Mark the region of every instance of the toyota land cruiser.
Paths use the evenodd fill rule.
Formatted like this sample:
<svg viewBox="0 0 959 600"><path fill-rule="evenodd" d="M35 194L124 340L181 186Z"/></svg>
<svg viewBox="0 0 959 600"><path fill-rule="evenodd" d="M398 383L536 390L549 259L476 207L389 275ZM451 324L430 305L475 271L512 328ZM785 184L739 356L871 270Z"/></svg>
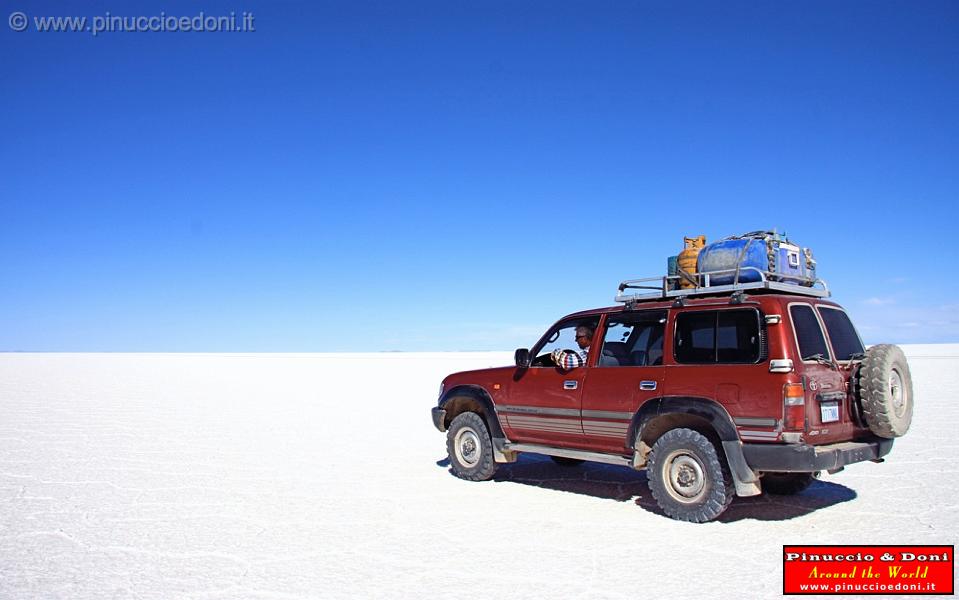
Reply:
<svg viewBox="0 0 959 600"><path fill-rule="evenodd" d="M894 345L879 345L866 349L845 310L828 298L826 285L805 287L764 278L758 283L679 289L666 278L626 281L620 287L617 306L574 313L559 320L529 349L517 349L513 366L457 373L445 377L432 418L437 429L447 432L447 447L452 474L472 481L489 480L500 463L514 462L523 451L548 455L564 466L589 460L647 470L649 487L660 508L670 517L693 522L713 521L729 506L735 496L753 496L764 492L790 494L803 491L820 471L838 472L850 464L865 461L881 462L910 424L914 402L909 368L903 352ZM562 355L577 351L585 364L570 368Z"/></svg>

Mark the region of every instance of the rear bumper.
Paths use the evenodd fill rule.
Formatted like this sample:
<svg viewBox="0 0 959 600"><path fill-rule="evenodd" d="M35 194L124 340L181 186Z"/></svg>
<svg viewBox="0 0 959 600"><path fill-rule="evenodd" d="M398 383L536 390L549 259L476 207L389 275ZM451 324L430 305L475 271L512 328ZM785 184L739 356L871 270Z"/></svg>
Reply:
<svg viewBox="0 0 959 600"><path fill-rule="evenodd" d="M890 453L894 440L889 439L875 438L874 440L862 442L846 442L817 446L802 444L743 444L743 451L747 464L755 471L795 472L809 472L840 469L846 465L869 460L876 460Z"/></svg>
<svg viewBox="0 0 959 600"><path fill-rule="evenodd" d="M446 431L445 422L445 417L446 413L445 409L438 407L434 407L432 410L432 417L434 426L441 432Z"/></svg>

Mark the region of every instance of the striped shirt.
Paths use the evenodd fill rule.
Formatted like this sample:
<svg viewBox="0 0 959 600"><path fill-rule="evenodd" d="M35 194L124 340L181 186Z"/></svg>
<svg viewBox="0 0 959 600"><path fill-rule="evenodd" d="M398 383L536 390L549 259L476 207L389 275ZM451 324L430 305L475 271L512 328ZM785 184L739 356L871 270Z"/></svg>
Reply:
<svg viewBox="0 0 959 600"><path fill-rule="evenodd" d="M550 354L557 367L566 371L585 365L588 357L588 349L583 351L577 351L566 349L556 349Z"/></svg>

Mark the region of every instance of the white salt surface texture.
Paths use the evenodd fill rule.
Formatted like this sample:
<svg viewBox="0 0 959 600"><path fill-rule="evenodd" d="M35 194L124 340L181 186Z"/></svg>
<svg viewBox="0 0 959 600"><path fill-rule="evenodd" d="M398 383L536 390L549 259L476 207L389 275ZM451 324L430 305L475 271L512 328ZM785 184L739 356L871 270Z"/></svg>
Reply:
<svg viewBox="0 0 959 600"><path fill-rule="evenodd" d="M782 544L954 544L959 532L959 345L907 346L917 397L912 430L896 444L885 464L862 463L825 477L798 496L737 499L718 522L699 525L668 520L655 506L643 472L596 464L564 469L535 454L500 469L494 481L473 484L453 477L445 462L445 436L434 429L429 415L441 378L450 372L511 363L510 353L243 355L183 354L0 354L0 598L233 599L482 597L487 598L773 598L782 596Z"/></svg>

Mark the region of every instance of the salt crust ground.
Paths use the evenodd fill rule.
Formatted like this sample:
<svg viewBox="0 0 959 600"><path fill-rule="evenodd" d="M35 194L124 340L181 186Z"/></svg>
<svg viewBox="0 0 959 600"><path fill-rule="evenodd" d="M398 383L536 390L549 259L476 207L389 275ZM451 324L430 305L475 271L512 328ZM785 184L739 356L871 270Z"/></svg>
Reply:
<svg viewBox="0 0 959 600"><path fill-rule="evenodd" d="M433 429L428 413L443 375L458 370L509 363L509 353L478 353L310 355L0 354L0 598L414 598L458 595L491 598L774 598L781 595L782 544L954 544L959 530L959 345L907 346L918 398L912 432L898 442L886 464L857 464L792 498L738 499L720 521L698 526L669 520L656 509L642 472L594 464L566 470L534 455L502 469L494 482L470 483L453 478L445 464L444 436Z"/></svg>

